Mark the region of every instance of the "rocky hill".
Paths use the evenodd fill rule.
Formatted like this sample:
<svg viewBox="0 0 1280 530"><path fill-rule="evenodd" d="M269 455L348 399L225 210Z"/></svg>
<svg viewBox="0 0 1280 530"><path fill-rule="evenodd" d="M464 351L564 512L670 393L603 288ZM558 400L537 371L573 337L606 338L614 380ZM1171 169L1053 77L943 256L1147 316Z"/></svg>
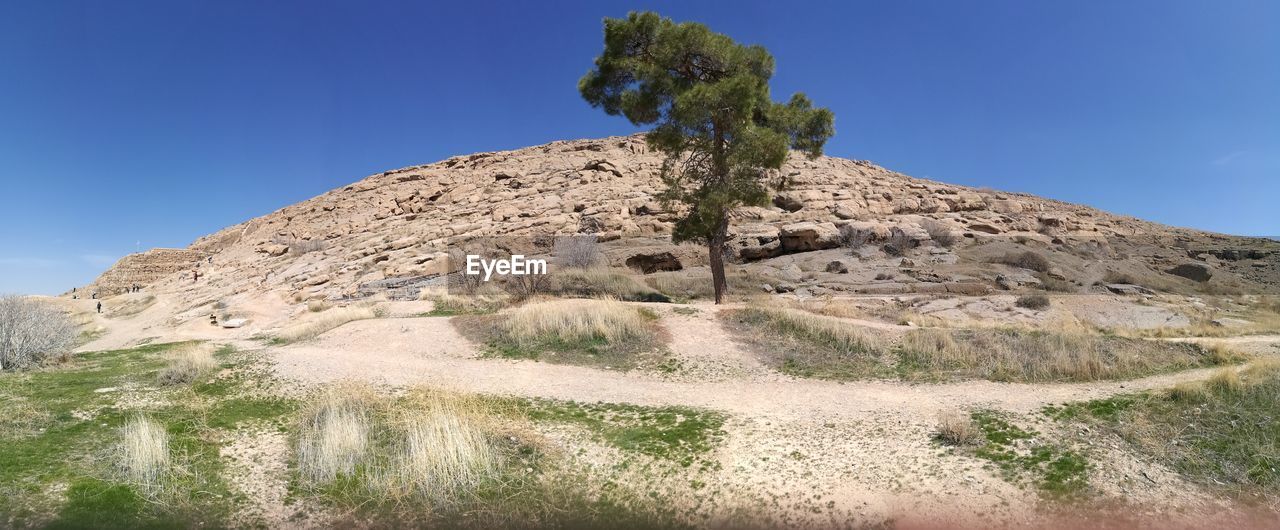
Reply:
<svg viewBox="0 0 1280 530"><path fill-rule="evenodd" d="M277 292L292 299L355 298L444 273L446 244L457 237L592 233L609 242L611 262L649 272L700 267L704 250L668 243L673 215L653 199L660 188L661 155L648 149L640 136L556 142L517 150L473 154L382 173L198 239L186 250L158 249L126 257L90 285L111 295L139 282L147 289L182 293L192 309L233 296ZM973 290L1043 288L1050 282L1059 290L1106 291L1108 285L1130 285L1142 290L1233 293L1276 292L1280 285L1280 243L1170 227L1031 195L970 188L910 177L865 161L827 157L811 160L795 155L777 175L772 206L741 208L732 224L734 260L815 294L841 291L859 293L948 292L957 284ZM1019 266L1009 257L1029 251L1047 258L1047 265ZM851 252L846 246L851 238L865 244Z"/></svg>

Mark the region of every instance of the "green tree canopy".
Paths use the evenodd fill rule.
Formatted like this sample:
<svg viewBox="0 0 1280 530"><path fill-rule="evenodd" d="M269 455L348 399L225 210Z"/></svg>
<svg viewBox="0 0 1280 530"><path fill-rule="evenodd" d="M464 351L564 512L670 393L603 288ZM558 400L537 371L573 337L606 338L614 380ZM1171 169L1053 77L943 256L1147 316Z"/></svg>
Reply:
<svg viewBox="0 0 1280 530"><path fill-rule="evenodd" d="M622 115L637 125L656 125L646 136L648 144L666 155L661 175L667 188L660 198L667 203L679 202L687 206L687 212L676 224L672 238L677 242L694 241L708 244L717 304L721 301L726 285L723 264L723 252L731 209L741 205L762 205L768 202L767 170L781 168L790 148L802 151L811 157L820 156L826 140L834 134L832 113L824 108L815 108L807 97L798 92L785 104L772 101L768 83L774 71L774 59L761 45L744 46L695 22L676 23L653 12L630 13L626 19L604 19L605 50L578 84L584 100L612 115Z"/></svg>

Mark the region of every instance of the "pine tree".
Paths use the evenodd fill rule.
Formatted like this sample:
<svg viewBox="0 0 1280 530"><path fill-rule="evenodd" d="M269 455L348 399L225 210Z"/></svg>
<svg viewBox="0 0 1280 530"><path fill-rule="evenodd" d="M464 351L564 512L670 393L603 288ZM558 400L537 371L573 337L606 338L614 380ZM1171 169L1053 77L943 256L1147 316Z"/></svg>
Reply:
<svg viewBox="0 0 1280 530"><path fill-rule="evenodd" d="M707 244L717 304L721 303L727 287L724 268L724 248L727 241L730 211L739 206L767 204L769 196L766 178L770 170L780 169L790 149L800 150L812 158L820 156L826 140L834 134L832 113L826 108L815 108L806 96L797 92L785 105L772 101L768 83L774 71L774 58L761 46L745 46L696 22L676 23L653 12L630 13L626 19L604 20L604 51L578 85L584 100L612 115L623 115L635 125L656 125L646 135L647 143L665 156L661 174L665 189L659 198L667 204L681 203L686 214L674 225L673 241Z"/></svg>

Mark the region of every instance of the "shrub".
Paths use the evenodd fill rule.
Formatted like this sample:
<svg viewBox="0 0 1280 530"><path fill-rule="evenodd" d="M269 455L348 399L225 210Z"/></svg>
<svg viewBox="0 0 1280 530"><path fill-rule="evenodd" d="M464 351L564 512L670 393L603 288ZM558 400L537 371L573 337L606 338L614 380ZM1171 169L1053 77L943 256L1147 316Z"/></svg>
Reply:
<svg viewBox="0 0 1280 530"><path fill-rule="evenodd" d="M19 369L42 363L49 359L66 354L74 345L78 335L76 327L65 313L49 303L16 295L0 295L0 371Z"/></svg>
<svg viewBox="0 0 1280 530"><path fill-rule="evenodd" d="M555 255L562 265L567 268L573 268L586 269L601 263L603 259L596 236L590 233L589 235L564 236L556 238L553 249Z"/></svg>
<svg viewBox="0 0 1280 530"><path fill-rule="evenodd" d="M1031 294L1018 297L1015 304L1019 307L1036 310L1042 310L1048 308L1050 305L1050 300L1046 295L1040 294Z"/></svg>
<svg viewBox="0 0 1280 530"><path fill-rule="evenodd" d="M868 228L861 228L853 226L848 223L839 227L839 239L842 245L852 250L856 250L867 244L874 236L874 232Z"/></svg>
<svg viewBox="0 0 1280 530"><path fill-rule="evenodd" d="M120 431L121 441L117 455L119 468L132 483L150 488L158 486L161 478L169 465L169 436L164 427L144 416L139 415L128 419Z"/></svg>
<svg viewBox="0 0 1280 530"><path fill-rule="evenodd" d="M523 275L514 275L508 276L503 284L503 289L520 301L548 291L551 284L551 276L548 274L525 274Z"/></svg>
<svg viewBox="0 0 1280 530"><path fill-rule="evenodd" d="M1016 267L1030 270L1038 272L1047 272L1051 267L1050 261L1042 255L1033 251L1025 251L1018 253L1010 253L1003 256L997 260L997 262Z"/></svg>
<svg viewBox="0 0 1280 530"><path fill-rule="evenodd" d="M208 347L203 345L196 345L182 348L173 353L168 365L159 371L158 382L163 385L174 385L190 383L198 379L204 375L216 369L218 365Z"/></svg>
<svg viewBox="0 0 1280 530"><path fill-rule="evenodd" d="M307 308L309 312L322 312L330 308L331 306L327 301L323 300L311 300L307 302Z"/></svg>
<svg viewBox="0 0 1280 530"><path fill-rule="evenodd" d="M982 437L982 432L969 415L954 411L941 413L939 416L936 437L941 442L948 445L959 446L976 445Z"/></svg>
<svg viewBox="0 0 1280 530"><path fill-rule="evenodd" d="M1077 289L1075 285L1070 282L1041 273L1038 277L1041 282L1041 286L1045 291L1056 292L1075 292Z"/></svg>
<svg viewBox="0 0 1280 530"><path fill-rule="evenodd" d="M351 476L365 457L369 445L370 427L370 409L367 389L355 387L330 389L304 413L302 424L299 429L297 455L299 472L304 481L313 484L325 484L343 476Z"/></svg>

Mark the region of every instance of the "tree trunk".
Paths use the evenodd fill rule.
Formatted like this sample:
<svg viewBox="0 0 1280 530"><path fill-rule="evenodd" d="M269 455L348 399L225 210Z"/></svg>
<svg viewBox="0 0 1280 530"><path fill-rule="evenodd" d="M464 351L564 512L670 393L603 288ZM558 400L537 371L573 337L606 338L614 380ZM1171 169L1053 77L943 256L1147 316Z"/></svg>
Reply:
<svg viewBox="0 0 1280 530"><path fill-rule="evenodd" d="M708 239L709 260L713 281L715 304L721 304L727 289L727 281L724 267L723 254L727 236L728 217L726 213L716 228L712 237Z"/></svg>

